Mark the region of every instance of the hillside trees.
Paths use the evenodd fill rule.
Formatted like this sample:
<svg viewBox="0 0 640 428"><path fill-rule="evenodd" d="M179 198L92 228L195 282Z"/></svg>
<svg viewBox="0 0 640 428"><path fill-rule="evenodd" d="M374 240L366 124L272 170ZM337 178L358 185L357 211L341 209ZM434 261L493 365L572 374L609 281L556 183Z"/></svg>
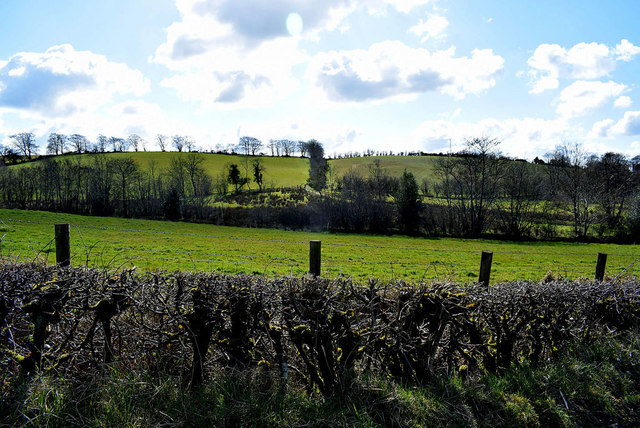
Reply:
<svg viewBox="0 0 640 428"><path fill-rule="evenodd" d="M638 176L633 174L631 163L623 154L608 152L599 157L593 157L587 162L587 167L591 172L591 176L598 182L591 184L598 189L599 196L598 199L604 221L607 227L612 230L619 230L623 225L623 215L626 207L632 199L638 188Z"/></svg>
<svg viewBox="0 0 640 428"><path fill-rule="evenodd" d="M16 134L9 136L12 144L19 154L21 154L31 160L33 154L36 152L38 147L35 141L35 136L33 132L24 132Z"/></svg>
<svg viewBox="0 0 640 428"><path fill-rule="evenodd" d="M504 164L504 176L500 183L500 190L503 200L502 205L496 209L499 228L509 237L518 238L530 235L534 224L538 206L543 195L544 190L543 177L536 165L521 161L513 161Z"/></svg>
<svg viewBox="0 0 640 428"><path fill-rule="evenodd" d="M262 191L263 185L263 178L265 169L261 162L260 163L260 158L256 159L252 162L253 176L254 181L258 186L260 191Z"/></svg>
<svg viewBox="0 0 640 428"><path fill-rule="evenodd" d="M489 212L499 195L499 186L503 173L503 162L496 147L500 144L499 140L482 137L466 139L464 149L458 157L445 157L438 160L435 172L440 181L437 187L439 192L445 200L446 206L445 214L447 219L444 226L449 233L467 236L479 236L487 229Z"/></svg>
<svg viewBox="0 0 640 428"><path fill-rule="evenodd" d="M48 143L46 149L47 154L59 155L64 154L67 142L67 138L65 135L56 133L50 133L48 139Z"/></svg>
<svg viewBox="0 0 640 428"><path fill-rule="evenodd" d="M321 143L315 140L311 140L307 142L307 150L309 154L309 174L308 183L310 187L317 191L323 190L326 186L326 176L328 169L328 165L327 161L324 157L324 149Z"/></svg>
<svg viewBox="0 0 640 428"><path fill-rule="evenodd" d="M129 190L134 180L135 175L138 171L138 164L131 158L117 158L110 161L110 166L113 170L117 185L120 190L121 214L126 217L129 216L129 211L127 203Z"/></svg>
<svg viewBox="0 0 640 428"><path fill-rule="evenodd" d="M258 153L263 146L263 142L256 138L248 136L244 136L239 139L238 146L238 152L242 153L247 156L250 155L254 156Z"/></svg>
<svg viewBox="0 0 640 428"><path fill-rule="evenodd" d="M594 175L595 170L587 168L587 155L581 144L575 142L562 144L551 154L549 163L552 175L557 182L555 189L557 189L556 199L562 204L566 204L572 216L573 230L576 237L585 238L597 217L596 204L600 193L599 184Z"/></svg>
<svg viewBox="0 0 640 428"><path fill-rule="evenodd" d="M413 174L405 170L400 180L398 190L395 196L395 201L398 212L398 220L400 228L403 232L410 235L416 233L419 228L421 204L421 199L417 182Z"/></svg>
<svg viewBox="0 0 640 428"><path fill-rule="evenodd" d="M88 139L84 135L78 134L73 134L69 136L68 140L72 150L73 151L79 154L82 153L87 152L89 143Z"/></svg>

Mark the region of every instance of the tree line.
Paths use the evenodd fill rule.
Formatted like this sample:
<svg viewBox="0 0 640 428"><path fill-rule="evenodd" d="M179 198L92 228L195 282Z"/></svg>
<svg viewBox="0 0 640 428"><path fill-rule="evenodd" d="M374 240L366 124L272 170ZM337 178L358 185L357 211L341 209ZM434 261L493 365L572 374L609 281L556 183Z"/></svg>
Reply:
<svg viewBox="0 0 640 428"><path fill-rule="evenodd" d="M54 132L49 134L45 148L46 155L56 156L66 154L96 153L137 151L146 151L149 142L137 134L131 134L125 138L113 136L98 135L94 143L85 136L77 133L68 135ZM316 140L306 141L283 139L272 139L265 143L255 137L247 136L241 136L237 143L221 144L216 145L215 153L254 155L264 155L269 153L273 156L294 156L296 153L305 158L310 152L309 144ZM38 153L39 149L34 132L22 132L9 136L9 145L0 145L0 160L5 164L15 164L19 162L32 160ZM162 153L173 150L177 152L201 152L194 138L184 135L177 135L169 136L162 134L157 134L154 138L155 143Z"/></svg>

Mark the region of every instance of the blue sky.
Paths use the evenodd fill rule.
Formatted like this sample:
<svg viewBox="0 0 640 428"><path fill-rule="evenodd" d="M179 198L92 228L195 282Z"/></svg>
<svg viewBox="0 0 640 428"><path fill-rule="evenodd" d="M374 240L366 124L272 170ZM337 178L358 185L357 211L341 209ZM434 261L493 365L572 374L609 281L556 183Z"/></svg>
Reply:
<svg viewBox="0 0 640 428"><path fill-rule="evenodd" d="M245 134L262 139L316 139L324 143L327 153L370 150L439 152L460 148L466 138L480 136L500 139L503 153L528 158L543 155L564 142L581 142L589 152L600 153L611 150L634 156L640 153L640 32L637 21L640 16L640 1L370 0L113 0L100 2L85 0L0 0L0 142L8 145L8 134L33 130L43 148L50 132L81 133L93 140L100 134L125 137L136 132L147 140L146 149L155 150L154 135L190 135L203 150L228 147Z"/></svg>

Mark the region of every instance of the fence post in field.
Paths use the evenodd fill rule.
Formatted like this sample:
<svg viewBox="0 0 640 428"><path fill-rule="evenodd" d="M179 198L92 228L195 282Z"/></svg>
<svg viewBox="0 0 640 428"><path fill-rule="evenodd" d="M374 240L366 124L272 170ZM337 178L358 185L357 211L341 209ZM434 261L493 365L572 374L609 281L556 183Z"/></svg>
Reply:
<svg viewBox="0 0 640 428"><path fill-rule="evenodd" d="M310 240L309 265L309 273L314 276L320 276L321 270L321 241L317 240Z"/></svg>
<svg viewBox="0 0 640 428"><path fill-rule="evenodd" d="M483 284L488 287L490 279L491 268L492 260L492 251L482 251L479 278L478 282Z"/></svg>
<svg viewBox="0 0 640 428"><path fill-rule="evenodd" d="M603 281L604 277L605 269L606 265L607 255L606 253L598 253L598 255L595 276L595 280L599 281Z"/></svg>
<svg viewBox="0 0 640 428"><path fill-rule="evenodd" d="M65 267L70 265L70 224L55 224L55 235L56 257L56 263L58 266Z"/></svg>

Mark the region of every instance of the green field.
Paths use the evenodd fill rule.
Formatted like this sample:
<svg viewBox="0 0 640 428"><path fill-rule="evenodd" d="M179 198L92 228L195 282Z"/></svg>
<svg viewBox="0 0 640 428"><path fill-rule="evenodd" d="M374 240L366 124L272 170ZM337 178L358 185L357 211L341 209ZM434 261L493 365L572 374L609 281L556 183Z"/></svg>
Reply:
<svg viewBox="0 0 640 428"><path fill-rule="evenodd" d="M303 275L308 269L309 240L322 240L322 276L334 277L340 274L362 280L373 277L382 279L470 281L477 279L481 250L493 251L492 282L512 280L540 280L550 271L557 276L569 279L593 277L598 252L608 253L607 276L614 277L628 267L624 275L640 276L640 245L628 246L608 244L521 242L443 238L427 238L295 232L270 229L249 229L188 223L94 217L33 211L0 210L0 231L2 235L1 256L13 260L44 260L55 263L54 223L71 223L72 264L112 268L136 266L144 270L194 270L273 275Z"/></svg>
<svg viewBox="0 0 640 428"><path fill-rule="evenodd" d="M260 159L265 169L264 174L264 182L266 186L281 187L290 187L304 185L308 177L308 159L296 157L245 156L205 153L197 153L203 160L201 165L211 177L216 177L222 174L226 174L228 165L235 162L243 171L243 162L248 162L249 174L251 174L251 164L254 159ZM82 162L90 162L95 156L105 156L110 159L125 158L132 158L142 170L147 170L154 161L158 170L167 168L174 157L186 158L194 153L160 152L120 152L118 153L92 154L58 156L51 159L77 161L78 157ZM11 168L20 168L35 165L42 161L35 161L11 166Z"/></svg>
<svg viewBox="0 0 640 428"><path fill-rule="evenodd" d="M434 170L436 165L436 161L441 158L434 156L372 156L368 157L340 159L329 160L329 163L336 177L342 177L347 171L352 170L365 178L369 173L369 168L374 165L375 160L380 160L380 166L390 175L394 177L401 177L405 170L412 173L419 184L426 178L431 184L436 180Z"/></svg>
<svg viewBox="0 0 640 428"><path fill-rule="evenodd" d="M307 158L293 157L279 157L263 156L247 157L236 155L201 153L203 160L202 166L210 176L215 177L224 172L229 164L235 163L241 166L245 159L249 160L249 164L258 157L265 167L265 184L277 187L288 187L304 185L308 177L309 162ZM337 159L328 160L335 178L342 177L347 171L352 170L363 176L368 176L370 167L376 160L380 160L382 168L391 176L400 177L405 170L413 173L419 183L426 178L431 182L435 181L434 170L438 156L373 156L369 157ZM185 157L191 153L163 152L126 152L117 153L70 155L59 156L52 159L62 160L66 159L75 160L79 158L85 161L89 161L96 156L105 156L109 158L116 158L129 157L135 160L142 169L148 169L151 162L156 162L157 168L167 168L171 160L174 156ZM20 168L32 165L38 165L38 161L14 165L10 168Z"/></svg>

